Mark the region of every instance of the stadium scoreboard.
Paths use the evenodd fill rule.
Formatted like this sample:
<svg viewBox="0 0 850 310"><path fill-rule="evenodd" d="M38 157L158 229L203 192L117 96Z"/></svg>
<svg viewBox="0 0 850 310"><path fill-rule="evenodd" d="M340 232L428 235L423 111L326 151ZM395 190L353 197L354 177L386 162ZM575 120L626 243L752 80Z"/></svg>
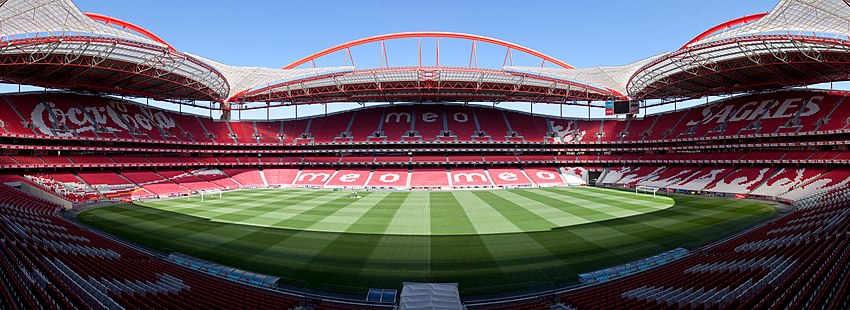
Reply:
<svg viewBox="0 0 850 310"><path fill-rule="evenodd" d="M606 101L605 104L606 115L635 115L639 113L640 105L638 101Z"/></svg>

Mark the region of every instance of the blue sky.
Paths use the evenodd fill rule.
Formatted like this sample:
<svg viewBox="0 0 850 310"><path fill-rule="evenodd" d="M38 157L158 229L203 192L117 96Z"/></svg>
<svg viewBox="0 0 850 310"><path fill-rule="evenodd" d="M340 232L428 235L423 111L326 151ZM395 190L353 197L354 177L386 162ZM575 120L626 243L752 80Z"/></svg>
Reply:
<svg viewBox="0 0 850 310"><path fill-rule="evenodd" d="M631 1L397 1L253 1L148 0L142 1L120 0L75 0L76 5L83 11L103 14L135 23L155 33L179 50L196 54L232 65L278 67L330 46L373 35L406 31L441 31L462 32L488 36L527 46L579 67L625 64L677 48L701 32L719 23L742 16L770 10L778 0L758 1L725 0L703 1L661 0ZM390 42L386 43L391 66L415 64L415 42ZM469 61L469 42L441 42L441 63L453 62L459 65ZM353 51L358 68L376 67L379 59L377 44ZM497 68L502 64L505 49L479 47L479 66ZM321 60L320 66L342 66L342 55ZM272 110L272 118L292 117L291 109ZM536 105L535 112L558 113L556 106ZM322 111L321 107L301 107L298 116ZM539 61L517 57L518 65L539 65ZM265 111L242 114L246 118L265 118ZM566 113L586 117L586 110L571 110ZM528 104L506 104L501 105L528 110ZM330 110L348 109L354 105L336 104ZM426 49L424 59L433 59ZM593 111L595 117L603 111Z"/></svg>

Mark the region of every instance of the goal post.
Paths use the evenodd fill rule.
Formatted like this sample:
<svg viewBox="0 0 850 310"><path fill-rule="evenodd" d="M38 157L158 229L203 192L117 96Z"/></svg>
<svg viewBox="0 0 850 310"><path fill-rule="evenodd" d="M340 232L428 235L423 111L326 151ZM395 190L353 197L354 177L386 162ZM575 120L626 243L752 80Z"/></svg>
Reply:
<svg viewBox="0 0 850 310"><path fill-rule="evenodd" d="M205 199L209 199L211 197L216 197L221 200L223 191L215 189L216 190L211 190L201 191L199 192L202 203Z"/></svg>
<svg viewBox="0 0 850 310"><path fill-rule="evenodd" d="M640 185L635 187L635 194L637 195L640 193L647 194L652 193L653 197L656 197L657 192L660 188L650 186L646 186Z"/></svg>

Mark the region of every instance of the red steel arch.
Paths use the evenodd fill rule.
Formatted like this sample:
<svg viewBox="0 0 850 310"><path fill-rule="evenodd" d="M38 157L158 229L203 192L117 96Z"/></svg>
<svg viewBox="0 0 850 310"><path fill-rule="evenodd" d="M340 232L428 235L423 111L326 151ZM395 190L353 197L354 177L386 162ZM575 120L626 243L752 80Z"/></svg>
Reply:
<svg viewBox="0 0 850 310"><path fill-rule="evenodd" d="M100 14L86 12L85 15L90 18L94 20L103 22L107 24L112 24L117 25L123 28L132 30L137 32L145 36L154 41L162 44L167 46L171 50L175 50L172 46L162 39L156 35L149 31L141 27L126 21Z"/></svg>
<svg viewBox="0 0 850 310"><path fill-rule="evenodd" d="M513 43L493 38L471 34L450 32L407 32L387 34L369 37L352 41L323 50L286 65L283 69L291 69L326 55L360 45L389 40L409 38L443 38L462 39L493 44L519 51L532 55L559 66L568 69L574 69L574 67L562 61L550 56L532 49Z"/></svg>
<svg viewBox="0 0 850 310"><path fill-rule="evenodd" d="M687 47L693 43L701 40L705 38L710 36L715 33L735 26L744 24L755 21L760 19L768 14L768 12L762 12L764 13L759 13L745 16L722 23L711 28L701 33L692 39L682 46L679 50L681 50Z"/></svg>

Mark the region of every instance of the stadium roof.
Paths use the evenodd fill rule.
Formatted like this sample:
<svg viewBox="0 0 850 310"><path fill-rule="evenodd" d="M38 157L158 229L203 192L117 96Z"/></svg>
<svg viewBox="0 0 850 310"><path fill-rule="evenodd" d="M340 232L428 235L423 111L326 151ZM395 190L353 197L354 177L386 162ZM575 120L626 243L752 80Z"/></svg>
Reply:
<svg viewBox="0 0 850 310"><path fill-rule="evenodd" d="M842 0L782 0L769 12L749 15L717 25L696 36L677 50L621 66L578 68L538 51L517 44L483 36L448 32L418 32L387 34L344 43L305 57L282 68L243 67L231 66L180 51L158 36L134 24L108 16L82 12L69 0L7 0L0 5L0 82L92 91L152 98L192 105L196 100L218 102L221 109L229 109L227 102L239 102L238 109L251 108L250 102L264 103L261 107L295 104L337 102L449 101L521 101L570 104L575 102L629 98L636 99L676 99L768 88L775 88L844 80L850 78L850 6ZM350 47L379 42L386 53L383 41L406 38L462 39L473 42L469 67L427 66L419 62L416 66L385 67L383 60L380 68L358 68L352 64L338 67L315 68L315 59L336 52L350 53ZM471 64L477 43L494 44L507 49L504 66L496 68L479 68ZM513 51L525 53L558 67L515 66L507 60ZM296 68L309 63L314 65L309 68Z"/></svg>
<svg viewBox="0 0 850 310"><path fill-rule="evenodd" d="M574 80L586 81L591 84L599 85L616 91L622 94L628 94L627 87L629 79L636 70L646 64L666 54L651 57L629 64L620 66L598 67L575 69L536 67L508 66L504 68L509 71L534 73Z"/></svg>
<svg viewBox="0 0 850 310"><path fill-rule="evenodd" d="M626 94L633 99L668 99L689 98L766 88L775 88L844 80L850 79L850 4L840 0L782 0L769 12L750 15L720 24L698 35L678 50L635 62L625 66L575 69L508 67L507 70L544 74L552 76L577 79L608 87Z"/></svg>
<svg viewBox="0 0 850 310"><path fill-rule="evenodd" d="M0 5L0 81L12 83L61 88L92 90L118 94L138 96L190 104L195 100L223 101L242 91L247 91L254 87L311 75L345 71L354 69L342 67L285 70L272 68L231 66L179 51L164 40L147 30L131 23L99 14L82 13L71 0L8 0Z"/></svg>

